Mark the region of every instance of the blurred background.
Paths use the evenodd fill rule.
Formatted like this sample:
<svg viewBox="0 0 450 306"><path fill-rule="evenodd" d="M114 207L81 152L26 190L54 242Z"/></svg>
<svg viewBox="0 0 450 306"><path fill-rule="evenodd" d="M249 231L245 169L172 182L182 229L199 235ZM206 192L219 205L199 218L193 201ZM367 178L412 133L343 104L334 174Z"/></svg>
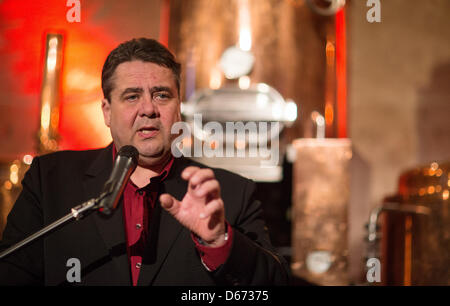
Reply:
<svg viewBox="0 0 450 306"><path fill-rule="evenodd" d="M182 64L182 95L184 120L191 121L193 113L201 113L206 121L262 121L279 122L281 129L271 145L279 145L280 156L275 168L267 169L251 158L200 160L206 163L238 172L257 181L259 198L263 200L267 223L273 244L290 263L296 285L409 285L450 284L450 219L449 215L450 163L450 0L440 0L150 0L115 1L99 0L62 1L58 0L0 0L0 237L8 214L21 187L20 181L34 156L57 150L78 150L103 147L111 142L110 130L104 125L101 109L101 69L108 53L120 43L132 38L147 37L157 39L171 50ZM248 145L235 142L236 148ZM187 149L192 140L183 143Z"/></svg>

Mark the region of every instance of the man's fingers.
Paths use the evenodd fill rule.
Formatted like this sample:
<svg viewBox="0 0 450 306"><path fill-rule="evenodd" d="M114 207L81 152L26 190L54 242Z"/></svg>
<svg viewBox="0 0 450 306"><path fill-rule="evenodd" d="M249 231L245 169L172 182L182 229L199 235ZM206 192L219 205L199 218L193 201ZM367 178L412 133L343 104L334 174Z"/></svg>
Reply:
<svg viewBox="0 0 450 306"><path fill-rule="evenodd" d="M170 214L175 215L178 213L180 206L180 202L178 201L170 195L168 194L162 194L160 197L160 202L162 207L167 210Z"/></svg>
<svg viewBox="0 0 450 306"><path fill-rule="evenodd" d="M220 195L220 185L218 181L214 179L212 179L203 183L199 188L195 190L195 195L199 197L202 197L210 193L214 197L216 197Z"/></svg>
<svg viewBox="0 0 450 306"><path fill-rule="evenodd" d="M211 169L205 168L207 169L200 169L193 174L190 179L190 184L194 185L195 186L203 183L204 181L209 180L215 178L214 173Z"/></svg>
<svg viewBox="0 0 450 306"><path fill-rule="evenodd" d="M188 180L192 184L196 185L200 184L204 181L209 179L214 178L214 172L210 169L206 168L202 168L191 166L186 168L182 172L181 176L184 180Z"/></svg>
<svg viewBox="0 0 450 306"><path fill-rule="evenodd" d="M223 208L223 203L221 199L217 199L212 201L211 201L206 205L201 213L200 212L199 218L204 219L209 217L213 214Z"/></svg>
<svg viewBox="0 0 450 306"><path fill-rule="evenodd" d="M189 180L194 173L199 170L201 169L198 167L193 166L189 166L184 169L181 174L182 179L187 180Z"/></svg>
<svg viewBox="0 0 450 306"><path fill-rule="evenodd" d="M189 187L193 189L199 188L200 185L209 180L211 180L215 178L214 173L211 169L199 169L192 174L189 180Z"/></svg>

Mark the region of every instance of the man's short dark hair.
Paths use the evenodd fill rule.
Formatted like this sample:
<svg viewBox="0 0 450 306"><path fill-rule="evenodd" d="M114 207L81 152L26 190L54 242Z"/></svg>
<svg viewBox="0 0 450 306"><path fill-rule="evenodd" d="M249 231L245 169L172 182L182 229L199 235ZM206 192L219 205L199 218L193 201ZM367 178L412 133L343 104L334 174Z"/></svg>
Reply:
<svg viewBox="0 0 450 306"><path fill-rule="evenodd" d="M176 82L178 93L180 92L180 80L181 66L175 59L174 55L164 46L154 39L142 38L138 38L127 41L121 44L112 51L108 56L104 64L102 71L102 89L104 98L111 102L111 92L113 89L113 85L112 78L118 65L125 62L136 60L140 60L144 62L149 62L154 63L172 70Z"/></svg>

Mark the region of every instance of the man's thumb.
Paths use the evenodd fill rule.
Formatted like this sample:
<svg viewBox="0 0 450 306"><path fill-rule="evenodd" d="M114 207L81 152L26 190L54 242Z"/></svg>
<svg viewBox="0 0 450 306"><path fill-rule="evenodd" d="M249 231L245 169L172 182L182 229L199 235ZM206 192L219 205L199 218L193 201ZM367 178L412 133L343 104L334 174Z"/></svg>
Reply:
<svg viewBox="0 0 450 306"><path fill-rule="evenodd" d="M160 199L161 206L166 210L173 215L175 215L178 211L180 205L178 201L170 195L166 193L167 194L162 194L159 199Z"/></svg>

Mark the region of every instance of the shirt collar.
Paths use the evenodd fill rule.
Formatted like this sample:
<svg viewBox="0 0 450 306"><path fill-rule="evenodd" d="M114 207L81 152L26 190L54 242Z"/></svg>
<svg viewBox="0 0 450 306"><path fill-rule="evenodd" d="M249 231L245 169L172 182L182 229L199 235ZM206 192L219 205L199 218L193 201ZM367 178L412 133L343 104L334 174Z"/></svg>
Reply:
<svg viewBox="0 0 450 306"><path fill-rule="evenodd" d="M163 181L167 177L174 162L174 158L172 155L169 161L168 161L164 167L157 176L151 178L150 181L150 182L155 181L159 181L159 182ZM113 155L113 162L114 164L117 155L118 153L115 145L113 142L113 151L112 149ZM128 183L132 183L130 179Z"/></svg>

